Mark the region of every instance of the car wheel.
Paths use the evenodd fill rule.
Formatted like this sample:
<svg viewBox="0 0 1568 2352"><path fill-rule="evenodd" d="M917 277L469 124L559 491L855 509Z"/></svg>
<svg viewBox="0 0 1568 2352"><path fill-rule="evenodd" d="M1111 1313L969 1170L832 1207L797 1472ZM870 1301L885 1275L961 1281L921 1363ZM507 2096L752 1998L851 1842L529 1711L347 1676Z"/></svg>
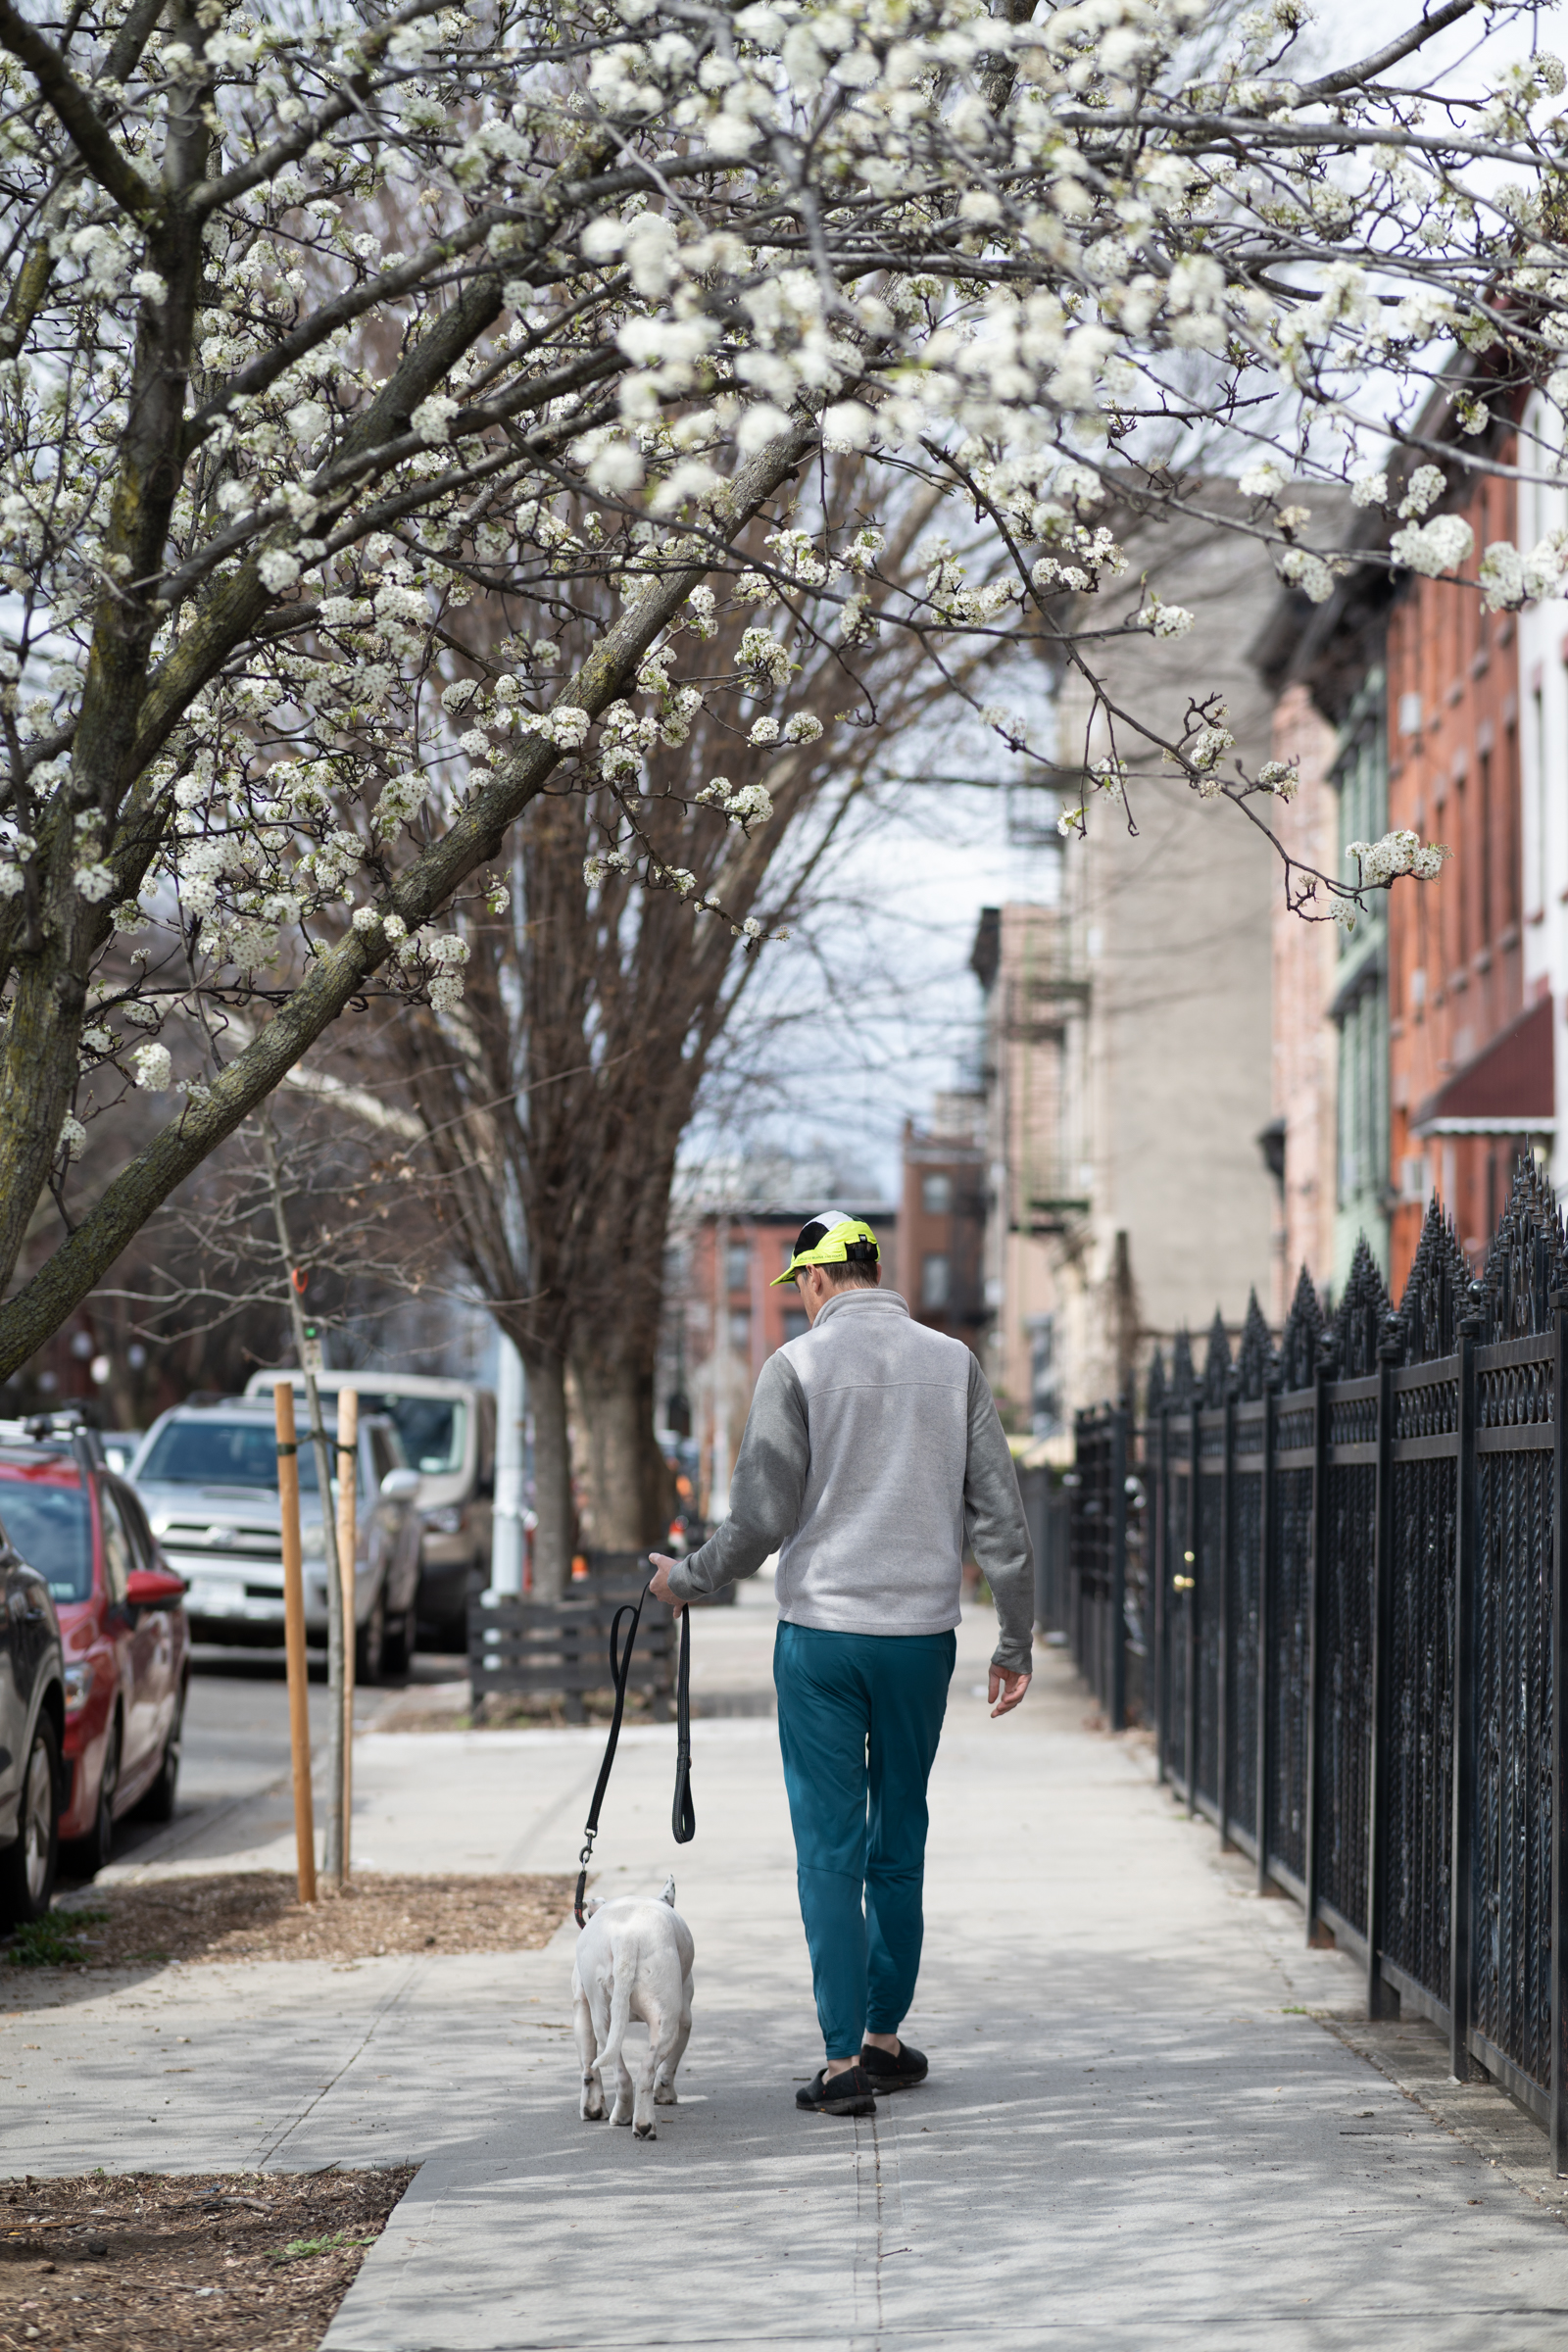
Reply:
<svg viewBox="0 0 1568 2352"><path fill-rule="evenodd" d="M24 1782L18 1838L0 1853L0 1927L18 1927L42 1916L50 1909L58 1861L60 1784L58 1740L53 1722L46 1714L36 1726Z"/></svg>
<svg viewBox="0 0 1568 2352"><path fill-rule="evenodd" d="M74 1842L70 1857L74 1874L88 1878L106 1867L112 1858L114 1835L114 1802L120 1780L122 1738L121 1716L117 1707L112 1720L105 1752L94 1824L85 1837Z"/></svg>
<svg viewBox="0 0 1568 2352"><path fill-rule="evenodd" d="M386 1662L386 1620L384 1589L379 1589L374 1596L368 1617L356 1633L356 1682L362 1685L375 1685L382 1679Z"/></svg>
<svg viewBox="0 0 1568 2352"><path fill-rule="evenodd" d="M171 1821L174 1814L182 1742L182 1725L188 1686L182 1685L178 1695L174 1717L165 1744L158 1774L142 1800L140 1811L146 1820L163 1823Z"/></svg>

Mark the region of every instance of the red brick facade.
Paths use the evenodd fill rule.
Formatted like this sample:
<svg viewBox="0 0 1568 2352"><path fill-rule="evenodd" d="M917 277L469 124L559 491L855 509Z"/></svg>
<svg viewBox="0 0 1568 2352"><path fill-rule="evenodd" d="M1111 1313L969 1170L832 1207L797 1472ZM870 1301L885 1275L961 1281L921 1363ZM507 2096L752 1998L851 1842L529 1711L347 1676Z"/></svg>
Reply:
<svg viewBox="0 0 1568 2352"><path fill-rule="evenodd" d="M1389 823L1449 846L1454 857L1435 882L1396 884L1389 908L1389 1012L1391 1102L1391 1290L1398 1298L1416 1247L1426 1199L1435 1187L1476 1264L1506 1198L1511 1163L1525 1139L1504 1129L1479 1133L1480 1118L1463 1116L1464 1078L1523 1010L1518 649L1513 617L1488 613L1474 587L1411 575L1395 600L1388 621ZM1477 560L1489 541L1515 539L1514 485L1494 478L1479 484L1462 512L1475 532ZM1498 455L1512 464L1511 444Z"/></svg>

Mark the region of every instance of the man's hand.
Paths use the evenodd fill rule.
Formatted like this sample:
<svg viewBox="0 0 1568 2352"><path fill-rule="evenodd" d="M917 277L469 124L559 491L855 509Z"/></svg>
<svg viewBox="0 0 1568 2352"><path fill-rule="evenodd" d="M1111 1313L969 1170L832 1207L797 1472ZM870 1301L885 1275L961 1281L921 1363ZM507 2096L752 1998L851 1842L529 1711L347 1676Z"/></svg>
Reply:
<svg viewBox="0 0 1568 2352"><path fill-rule="evenodd" d="M667 1604L678 1618L686 1604L671 1592L668 1582L668 1572L677 1562L668 1555L650 1553L649 1558L656 1572L649 1588L654 1597Z"/></svg>
<svg viewBox="0 0 1568 2352"><path fill-rule="evenodd" d="M988 1696L993 1720L1016 1708L1025 1694L1031 1678L1029 1674L1001 1668L994 1664L989 1669L989 1688Z"/></svg>

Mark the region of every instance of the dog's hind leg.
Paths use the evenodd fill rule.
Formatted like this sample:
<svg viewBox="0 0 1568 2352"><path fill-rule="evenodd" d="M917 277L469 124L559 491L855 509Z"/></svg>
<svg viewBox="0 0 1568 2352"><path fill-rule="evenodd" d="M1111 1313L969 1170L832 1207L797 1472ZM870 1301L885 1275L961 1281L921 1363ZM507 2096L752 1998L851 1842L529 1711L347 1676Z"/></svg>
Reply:
<svg viewBox="0 0 1568 2352"><path fill-rule="evenodd" d="M594 2020L599 2031L598 2068L601 2082L610 2081L614 2096L610 2119L616 2126L633 2122L633 2083L623 2056L624 2036L631 2019L630 1960L627 1954L617 1952L608 2005L602 1985L598 1987L603 2013Z"/></svg>
<svg viewBox="0 0 1568 2352"><path fill-rule="evenodd" d="M675 2029L666 2045L660 2049L657 2056L654 2095L655 2104L671 2105L678 2103L674 2078L688 2043L692 2025L692 1982L688 1974L682 1984L680 2005Z"/></svg>
<svg viewBox="0 0 1568 2352"><path fill-rule="evenodd" d="M582 2120L603 2120L605 2115L603 2090L595 2063L598 2045L590 2003L574 1971L573 1980L574 2032L582 2081L580 2110Z"/></svg>
<svg viewBox="0 0 1568 2352"><path fill-rule="evenodd" d="M649 2139L658 2137L654 2115L656 2074L659 2063L659 2049L662 2020L658 2010L649 2021L649 2041L647 2055L640 2065L635 2080L635 2096L633 2118L635 2135L639 2138Z"/></svg>

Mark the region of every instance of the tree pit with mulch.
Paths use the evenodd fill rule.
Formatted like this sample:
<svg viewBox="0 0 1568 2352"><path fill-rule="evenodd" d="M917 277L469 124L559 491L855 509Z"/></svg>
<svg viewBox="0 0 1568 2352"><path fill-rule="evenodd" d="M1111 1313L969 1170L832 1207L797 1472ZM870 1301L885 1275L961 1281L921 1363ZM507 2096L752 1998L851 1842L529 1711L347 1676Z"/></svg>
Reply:
<svg viewBox="0 0 1568 2352"><path fill-rule="evenodd" d="M541 1950L570 1911L575 1880L567 1875L361 1874L340 1890L322 1880L315 1904L301 1905L293 1874L235 1872L97 1886L54 1908L44 1920L11 1937L4 1954L13 1964L98 1969L270 1960L311 1960L346 1964L376 1957Z"/></svg>
<svg viewBox="0 0 1568 2352"><path fill-rule="evenodd" d="M141 2174L7 2180L0 2187L0 2347L55 2352L55 2347L102 2344L121 2352L316 2352L365 2256L415 2176L412 2167L361 2171L174 2176Z"/></svg>

